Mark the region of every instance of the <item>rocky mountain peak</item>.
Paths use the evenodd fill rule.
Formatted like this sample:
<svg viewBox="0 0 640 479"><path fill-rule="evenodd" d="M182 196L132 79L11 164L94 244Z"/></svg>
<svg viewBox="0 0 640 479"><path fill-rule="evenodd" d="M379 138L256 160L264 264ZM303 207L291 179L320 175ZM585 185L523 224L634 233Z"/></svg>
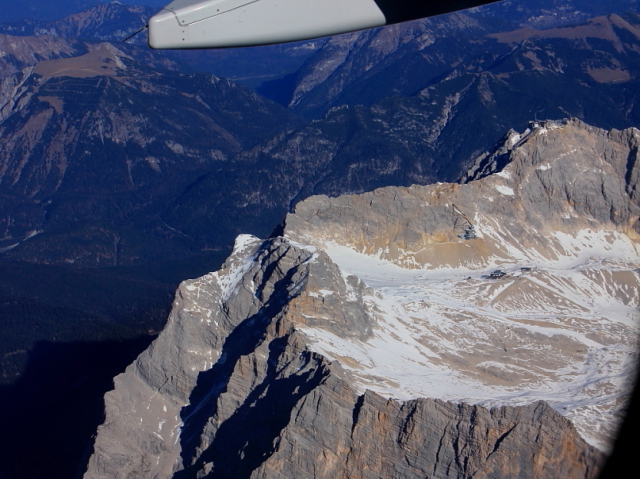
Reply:
<svg viewBox="0 0 640 479"><path fill-rule="evenodd" d="M99 430L86 478L105 478L124 471L128 477L324 477L367 477L369 469L383 477L595 477L614 433L634 376L639 318L638 236L630 226L640 213L627 191L635 191L630 176L638 135L636 130L604 132L574 120L536 123L520 135L511 131L493 153L480 157L467 183L383 188L370 193L332 198L318 196L302 201L286 219L283 235L263 241L247 235L239 236L231 256L219 271L181 284L166 328L143 355L115 380L115 389L106 396L106 420Z"/></svg>
<svg viewBox="0 0 640 479"><path fill-rule="evenodd" d="M522 198L531 203L545 201L549 206L542 216L549 218L556 216L554 228L559 228L578 218L589 218L603 224L610 223L624 230L632 226L638 229L638 200L636 190L638 170L640 130L634 128L607 131L590 126L576 118L559 121L533 122L527 130L520 134L511 131L496 151L479 157L474 165L462 179L463 183L480 179L494 173L505 180L505 186L514 188L520 192ZM568 204L574 214L561 206L561 202ZM560 172L547 173L551 168L556 168Z"/></svg>
<svg viewBox="0 0 640 479"><path fill-rule="evenodd" d="M310 348L306 328L321 328L342 338L363 341L373 337L374 315L362 299L371 293L356 276L343 276L326 254L279 237L265 242L248 236L240 236L231 255L220 271L181 285L167 327L151 347L114 382L116 388L106 396L107 420L100 428L85 478L105 478L124 473L129 477L279 477L312 474L326 479L346 475L363 478L364 464L386 477L394 471L404 477L423 477L428 470L437 477L462 477L469 472L484 477L526 477L531 474L548 475L559 471L562 477L595 477L603 455L580 440L571 424L545 403L490 409L429 399L418 399L404 402L388 399L370 391L360 392L340 363L355 366L348 351L339 361L330 361ZM526 460L529 455L547 458L542 462ZM469 444L461 450L443 444ZM401 461L408 453L410 461Z"/></svg>
<svg viewBox="0 0 640 479"><path fill-rule="evenodd" d="M493 254L509 257L504 245L511 245L531 262L531 247L542 255L553 257L562 249L552 237L559 232L572 235L583 229L608 227L626 234L634 234L639 212L636 197L638 146L638 129L604 131L573 119L560 121L535 122L523 133L510 132L493 152L481 155L462 180L463 185L445 183L404 188L386 188L363 194L330 199L320 196L303 201L286 220L288 235L297 241L315 244L324 241L336 241L367 254L377 254L404 267L422 268L426 265L488 264ZM478 247L470 249L465 241L458 238L460 222L473 224L477 237L473 240Z"/></svg>
<svg viewBox="0 0 640 479"><path fill-rule="evenodd" d="M77 38L117 42L122 40L135 31L145 25L148 18L155 13L156 9L148 6L126 5L116 1L99 3L95 5L81 5L85 9L70 14L59 19L46 21L28 18L0 25L0 31L6 34L20 36L51 36L61 38ZM143 38L134 39L135 43L144 44Z"/></svg>

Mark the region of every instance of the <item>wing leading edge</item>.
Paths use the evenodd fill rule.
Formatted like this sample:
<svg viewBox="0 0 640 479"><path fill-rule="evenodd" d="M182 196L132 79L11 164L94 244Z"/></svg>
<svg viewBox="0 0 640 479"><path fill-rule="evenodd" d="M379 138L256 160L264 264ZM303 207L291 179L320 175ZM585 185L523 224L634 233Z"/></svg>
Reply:
<svg viewBox="0 0 640 479"><path fill-rule="evenodd" d="M149 46L156 49L218 48L261 45L303 40L343 33L441 14L491 3L497 0L174 0L149 20Z"/></svg>

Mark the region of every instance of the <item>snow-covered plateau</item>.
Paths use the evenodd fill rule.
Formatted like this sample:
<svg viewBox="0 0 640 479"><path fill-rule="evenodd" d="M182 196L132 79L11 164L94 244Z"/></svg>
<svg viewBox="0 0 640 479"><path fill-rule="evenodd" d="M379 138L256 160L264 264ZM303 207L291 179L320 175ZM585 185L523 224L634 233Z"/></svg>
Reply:
<svg viewBox="0 0 640 479"><path fill-rule="evenodd" d="M468 174L469 183L387 188L368 193L331 199L319 196L306 200L287 218L286 233L290 239L325 251L346 276L355 275L370 288L365 303L377 322L373 336L364 341L359 338L342 338L320 327L304 327L313 349L348 367L361 389L370 389L388 397L403 399L429 397L487 405L520 405L542 399L571 420L585 439L603 450L609 449L633 386L636 365L640 322L640 249L636 192L639 130L605 132L575 120L535 124L521 135L511 132L493 154L481 157Z"/></svg>
<svg viewBox="0 0 640 479"><path fill-rule="evenodd" d="M385 396L405 400L420 397L431 397L491 406L504 404L519 405L545 399L558 411L570 419L588 442L604 450L609 447L631 388L637 360L639 314L640 260L635 244L616 232L583 233L578 238L563 238L567 253L576 252L553 261L527 260L499 264L504 276L494 280L490 276L497 265L473 270L467 267L428 269L405 269L385 260L331 242L324 249L345 275L355 275L372 289L365 302L377 321L373 337L365 341L341 337L320 327L301 329L312 340L311 349L339 362L353 374L360 388L373 390ZM578 253L574 244L584 245Z"/></svg>

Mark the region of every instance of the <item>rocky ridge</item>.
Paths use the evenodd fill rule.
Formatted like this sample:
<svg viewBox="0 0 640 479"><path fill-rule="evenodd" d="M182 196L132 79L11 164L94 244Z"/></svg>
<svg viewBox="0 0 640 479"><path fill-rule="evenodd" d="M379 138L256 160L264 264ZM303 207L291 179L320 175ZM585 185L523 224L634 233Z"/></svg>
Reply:
<svg viewBox="0 0 640 479"><path fill-rule="evenodd" d="M219 271L181 284L167 326L152 346L115 380L115 389L106 396L106 422L100 427L86 478L113 477L425 477L595 477L604 457L575 431L606 450L633 376L638 325L638 237L633 227L640 211L627 192L636 168L638 130L603 132L575 120L535 124L525 135L509 134L501 150L511 157L499 171L465 185L445 184L381 189L367 194L335 198L313 197L301 203L287 218L283 236L263 241L251 236L238 236L233 253ZM483 277L498 265L509 275L496 279ZM485 157L473 171L492 163ZM460 220L474 228L457 228Z"/></svg>
<svg viewBox="0 0 640 479"><path fill-rule="evenodd" d="M42 59L37 48L45 39L77 47L76 43L42 37L12 37L11 42L31 65L0 81L0 181L4 195L0 203L5 218L0 227L0 251L17 260L84 265L116 264L120 261L136 261L169 236L181 241L186 237L157 218L160 209L201 176L243 150L285 128L298 124L297 118L279 106L230 81L206 74L181 74L142 60L107 42L81 45L84 50L62 50ZM140 251L126 253L117 237L139 236L141 228L157 239L133 240L129 244ZM93 237L87 249L68 251L68 234L77 237ZM37 235L53 231L53 236L39 242ZM131 219L147 208L142 220ZM105 194L111 198L106 202L97 198ZM123 226L129 233L115 232ZM23 240L31 240L24 251Z"/></svg>
<svg viewBox="0 0 640 479"><path fill-rule="evenodd" d="M400 398L439 392L440 397L495 404L514 394L509 401L547 400L563 411L592 443L606 450L614 433L624 399L629 394L635 369L638 319L638 210L636 193L638 129L605 132L573 119L560 122L535 123L523 134L510 133L492 155L482 156L469 175L483 178L465 185L441 184L425 187L387 188L364 194L330 199L320 196L303 201L287 219L286 237L324 249L343 270L377 287L372 303L380 313L381 338L365 346L343 341L319 331L307 331L320 345L317 350L335 359L347 349L351 358L368 367L355 367L366 387ZM375 347L386 347L402 353L403 361L376 356ZM431 371L454 371L456 386L440 387L441 376ZM402 375L411 373L423 378L405 386ZM376 383L377 375L388 380L384 386ZM497 278L490 275L499 267Z"/></svg>
<svg viewBox="0 0 640 479"><path fill-rule="evenodd" d="M359 195L346 195L333 199L320 195L303 201L287 219L286 233L297 241L313 244L323 241L334 241L366 254L373 254L406 268L489 265L493 256L502 256L505 260L516 255L508 248L517 248L524 259L532 261L538 256L551 259L563 254L554 235L561 232L572 235L584 228L606 225L633 238L638 225L638 207L637 180L640 167L638 146L640 135L637 129L603 131L576 119L559 121L535 122L523 133L509 132L493 153L482 154L461 181L467 185L439 183L435 186L390 187ZM476 238L484 246L473 248L471 255L462 253L470 244L456 240L458 235L451 223L461 215L483 235ZM455 254L442 255L436 250L454 248ZM491 180L472 182L489 176ZM369 214L362 218L364 208Z"/></svg>
<svg viewBox="0 0 640 479"><path fill-rule="evenodd" d="M297 247L281 238L263 242L251 237L239 237L234 252L221 271L181 285L172 314L162 336L115 381L116 390L106 396L107 420L99 431L86 478L127 477L290 477L310 475L317 477L423 477L427 473L437 477L546 477L558 473L558 477L595 477L603 455L583 442L569 423L543 402L520 408L506 407L490 409L429 399L398 402L370 392L359 394L338 362L331 362L308 349L306 337L296 329L306 322L310 306L316 317L308 320L311 325L325 315L346 320L322 325L347 336L366 337L371 334L371 317L361 313L353 315L351 310L363 311L362 292L365 287L356 277L343 278L335 265L324 254ZM336 302L325 302L312 295L329 286L336 294Z"/></svg>
<svg viewBox="0 0 640 479"><path fill-rule="evenodd" d="M0 32L11 35L30 36L49 36L63 38L81 38L99 41L119 42L146 24L147 20L158 10L148 6L125 5L118 2L104 2L82 11L77 11L65 17L52 21L33 20L32 18L26 18L16 22L7 23L0 25ZM145 39L141 37L132 39L136 44L144 44Z"/></svg>

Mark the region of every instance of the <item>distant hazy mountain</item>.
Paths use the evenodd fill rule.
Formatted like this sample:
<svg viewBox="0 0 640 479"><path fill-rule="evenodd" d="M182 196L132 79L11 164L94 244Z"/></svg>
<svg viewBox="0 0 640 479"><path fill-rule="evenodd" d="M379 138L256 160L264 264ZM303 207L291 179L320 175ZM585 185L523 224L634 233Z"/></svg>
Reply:
<svg viewBox="0 0 640 479"><path fill-rule="evenodd" d="M526 1L516 0L504 0L486 6L480 9L474 9L475 14L493 16L517 22L522 26L529 26L535 28L549 28L580 23L592 17L604 14L615 13L621 14L631 11L636 11L639 5L638 0L530 0Z"/></svg>
<svg viewBox="0 0 640 479"><path fill-rule="evenodd" d="M575 75L583 76L586 71L592 72L586 80L604 83L622 82L633 79L633 75L612 77L608 80L594 72L602 62L605 68L616 69L619 62L626 65L626 70L636 68L637 54L631 45L637 45L638 15L631 13L609 17L602 15L593 19L572 22L567 26L537 30L527 25L522 27L492 22L495 17L472 15L462 13L374 30L334 37L309 59L295 75L262 86L258 91L279 101L298 113L316 119L330 108L341 105L369 105L393 95L404 97L413 95L424 88L438 84L446 77L492 72L508 68L509 57L515 57L525 49L531 48L557 55L562 65L554 67L543 57L539 60L546 64L534 68L529 60L524 60L520 69L529 72L533 69L553 72L559 79L565 68L568 82ZM507 37L506 31L518 32ZM575 39L584 39L582 44L576 43ZM540 87L531 86L531 92Z"/></svg>
<svg viewBox="0 0 640 479"><path fill-rule="evenodd" d="M26 0L22 1L0 0L0 6L2 13L1 22L9 22L26 19L46 21L57 20L99 4L110 3L114 3L150 6L156 8L166 5L171 0L125 0L108 2L110 0Z"/></svg>
<svg viewBox="0 0 640 479"><path fill-rule="evenodd" d="M101 3L90 8L76 9L73 12L52 20L45 20L38 18L27 18L14 22L4 22L0 24L0 32L11 35L30 36L35 36L47 35L64 38L78 38L118 42L126 38L132 33L143 27L150 16L158 9L150 7L124 5L118 2L111 3ZM143 45L147 39L142 35L131 41Z"/></svg>
<svg viewBox="0 0 640 479"><path fill-rule="evenodd" d="M312 41L250 48L190 51L167 51L158 53L182 64L184 69L213 73L219 76L231 78L239 82L253 87L273 78L279 78L298 69L302 63L325 43L325 38ZM89 7L52 20L44 20L38 17L30 17L13 22L0 19L0 33L22 36L51 36L62 38L120 42L141 28L157 9L152 7L128 5L118 2L111 2ZM148 51L146 33L142 32L126 41L131 45L137 45Z"/></svg>
<svg viewBox="0 0 640 479"><path fill-rule="evenodd" d="M577 117L603 128L624 128L640 124L640 87L636 76L640 69L640 17L632 14L624 17L613 15L571 28L547 30L536 33L526 30L479 37L469 42L470 48L478 48L475 55L456 65L411 96L392 96L369 106L357 106L359 96L352 91L371 91L385 79L401 87L411 75L393 73L412 70L416 63L401 56L383 70L384 74L356 81L351 90L339 90L340 78L330 78L319 84L335 86L321 90L335 103L349 100L347 105L333 107L320 118L292 132L282 134L241 154L219 171L208 175L181 196L165 214L166 221L182 231L198 231L203 218L216 219L216 211L248 208L278 217L300 200L313 194L335 196L346 193L359 193L383 186L421 184L438 181L456 181L477 157L487 150L511 127L524 129L530 119ZM365 64L372 48L355 50L351 64ZM446 57L447 48L434 45L425 49L432 58ZM230 194L221 194L223 183L236 185Z"/></svg>
<svg viewBox="0 0 640 479"><path fill-rule="evenodd" d="M163 203L180 194L199 177L262 140L299 123L294 116L279 106L240 86L207 74L183 74L154 69L138 62L117 47L104 43L99 45L85 45L87 53L74 57L42 61L4 80L5 90L11 93L2 110L0 153L3 221L1 247L7 257L41 263L75 263L86 266L147 261L157 254L166 257L167 251L156 250L155 242L184 242L184 234L165 224L159 216ZM78 256L69 249L70 235L92 246ZM143 229L152 235L146 239L139 236ZM32 246L23 249L27 238Z"/></svg>

